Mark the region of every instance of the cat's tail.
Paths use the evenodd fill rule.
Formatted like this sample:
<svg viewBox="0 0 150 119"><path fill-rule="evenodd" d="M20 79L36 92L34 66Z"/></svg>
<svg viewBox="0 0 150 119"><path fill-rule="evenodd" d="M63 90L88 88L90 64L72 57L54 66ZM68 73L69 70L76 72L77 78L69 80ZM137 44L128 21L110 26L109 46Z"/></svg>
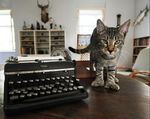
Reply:
<svg viewBox="0 0 150 119"><path fill-rule="evenodd" d="M75 49L71 47L68 47L68 49L74 53L81 54L83 54L89 52L89 48L90 49L88 45L86 48L80 49Z"/></svg>

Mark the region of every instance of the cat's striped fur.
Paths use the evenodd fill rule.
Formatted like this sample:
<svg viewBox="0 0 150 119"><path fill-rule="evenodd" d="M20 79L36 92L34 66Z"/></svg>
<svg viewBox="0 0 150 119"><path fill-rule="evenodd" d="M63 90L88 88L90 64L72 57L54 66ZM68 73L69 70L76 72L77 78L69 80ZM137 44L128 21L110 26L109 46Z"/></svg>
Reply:
<svg viewBox="0 0 150 119"><path fill-rule="evenodd" d="M120 88L118 84L117 85L118 80L115 76L115 69L120 52L124 43L124 40L130 24L130 20L129 20L124 23L119 27L108 27L104 25L102 21L98 19L96 28L94 29L91 38L90 43L86 48L82 49L75 49L71 47L69 47L69 50L75 53L81 54L85 53L90 52L90 56L91 68L93 69L92 67L94 63L96 70L96 78L92 83L91 85L96 87L99 86L105 86L105 88L109 88L117 90L121 89ZM105 83L104 81L103 72L105 68L106 70L107 68L107 79Z"/></svg>

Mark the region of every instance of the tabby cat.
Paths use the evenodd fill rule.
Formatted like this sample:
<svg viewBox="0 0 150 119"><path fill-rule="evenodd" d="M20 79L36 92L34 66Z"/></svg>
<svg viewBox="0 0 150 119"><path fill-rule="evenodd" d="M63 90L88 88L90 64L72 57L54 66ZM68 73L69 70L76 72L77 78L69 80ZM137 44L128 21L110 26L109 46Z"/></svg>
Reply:
<svg viewBox="0 0 150 119"><path fill-rule="evenodd" d="M81 49L75 49L71 47L69 47L69 50L75 53L81 54L85 53L90 52L90 59L91 65L94 65L96 70L96 77L94 81L93 81L91 85L94 87L103 86L106 88L114 89L115 90L119 90L120 88L118 84L119 80L116 78L115 73L117 61L121 50L124 43L124 40L130 24L130 20L129 20L124 23L119 27L109 27L105 26L103 22L99 19L98 18L96 28L94 29L90 40L90 44L85 48ZM104 68L106 72L107 71L105 75L106 75L107 79L104 80Z"/></svg>

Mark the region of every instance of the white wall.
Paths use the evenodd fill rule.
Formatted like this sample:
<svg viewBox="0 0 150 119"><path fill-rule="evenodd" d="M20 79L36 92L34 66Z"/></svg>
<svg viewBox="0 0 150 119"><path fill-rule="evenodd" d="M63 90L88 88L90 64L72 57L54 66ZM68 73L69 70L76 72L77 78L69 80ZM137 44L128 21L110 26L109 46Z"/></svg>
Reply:
<svg viewBox="0 0 150 119"><path fill-rule="evenodd" d="M143 37L148 36L150 36L150 10L145 18L144 16L144 18L141 22L141 23L135 26L135 38ZM150 2L149 4L150 1L148 0L136 0L135 8L135 12L136 16L140 13L140 11L144 9L146 6L147 4L150 9Z"/></svg>
<svg viewBox="0 0 150 119"><path fill-rule="evenodd" d="M11 8L11 4L10 0L0 0L0 9L10 9Z"/></svg>
<svg viewBox="0 0 150 119"><path fill-rule="evenodd" d="M122 15L121 19L121 23L125 22L126 20L131 19L131 21L133 21L135 14L135 1L137 0L106 0L106 14L105 21L108 26L116 26L117 22L116 17L117 14L121 14ZM120 58L118 62L118 66L127 67L131 67L132 65L132 58L133 46L133 42L134 30L133 25L130 25L129 31L126 37L124 46L122 50L122 52L120 56Z"/></svg>

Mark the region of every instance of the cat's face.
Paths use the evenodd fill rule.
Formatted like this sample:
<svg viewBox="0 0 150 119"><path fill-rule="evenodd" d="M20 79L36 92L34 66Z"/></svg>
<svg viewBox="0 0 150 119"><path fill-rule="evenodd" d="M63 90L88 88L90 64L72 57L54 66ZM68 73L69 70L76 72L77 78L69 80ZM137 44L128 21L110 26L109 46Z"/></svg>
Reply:
<svg viewBox="0 0 150 119"><path fill-rule="evenodd" d="M113 28L115 27L108 27L103 24L102 21L98 20L97 23L97 29L98 45L99 49L103 58L106 59L112 59L116 58L117 55L121 49L124 43L124 40L130 24L130 20L129 20L119 27Z"/></svg>

